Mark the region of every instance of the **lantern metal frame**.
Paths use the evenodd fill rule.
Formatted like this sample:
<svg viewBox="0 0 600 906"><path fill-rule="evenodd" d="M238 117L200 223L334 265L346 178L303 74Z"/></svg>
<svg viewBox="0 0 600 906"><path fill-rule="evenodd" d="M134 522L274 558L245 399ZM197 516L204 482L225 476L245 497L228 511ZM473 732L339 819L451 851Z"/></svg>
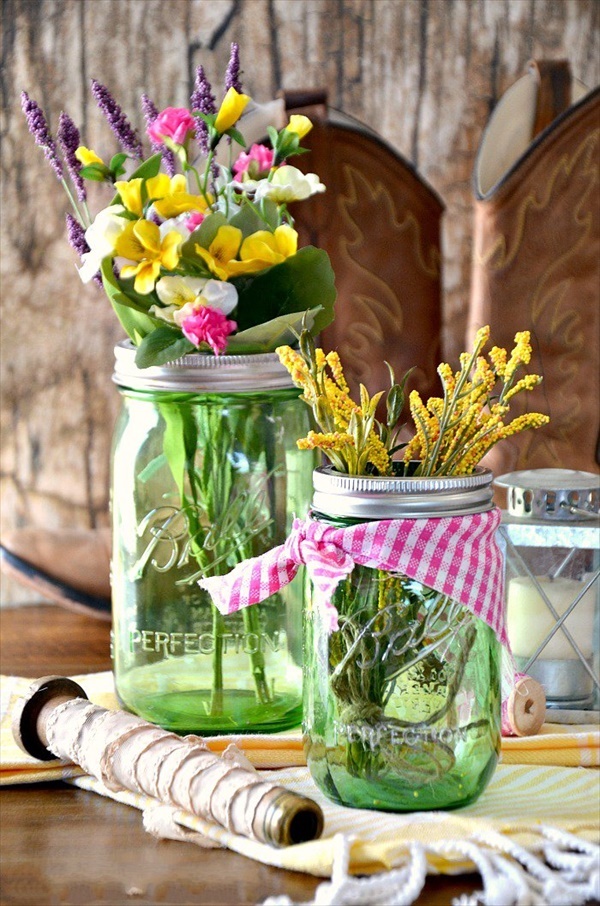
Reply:
<svg viewBox="0 0 600 906"><path fill-rule="evenodd" d="M543 666L542 653L556 633L561 631L576 655L581 667L592 680L592 692L583 694L579 700L574 696L559 702L555 696L548 701L552 720L556 722L592 722L600 704L600 677L597 646L592 645L592 659L585 655L565 624L581 600L596 585L596 594L600 596L600 519L598 513L600 501L600 487L596 476L564 470L549 470L541 469L502 476L495 481L496 485L508 488L508 511L504 511L499 536L504 545L507 564L518 567L520 574L529 578L552 616L554 624L533 654L520 660L519 668L526 674L536 662ZM558 578L580 550L592 552L591 569L576 596L562 614L558 613L535 574L535 567L529 565L519 550L524 548L561 549L567 551L561 561L554 564L550 578ZM597 602L593 632L599 634Z"/></svg>

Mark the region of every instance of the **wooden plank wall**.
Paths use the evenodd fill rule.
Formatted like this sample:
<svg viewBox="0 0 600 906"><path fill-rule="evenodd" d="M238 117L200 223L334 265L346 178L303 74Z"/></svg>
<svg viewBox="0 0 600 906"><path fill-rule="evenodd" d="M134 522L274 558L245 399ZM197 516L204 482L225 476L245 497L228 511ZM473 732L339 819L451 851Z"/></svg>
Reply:
<svg viewBox="0 0 600 906"><path fill-rule="evenodd" d="M485 121L502 93L521 74L528 59L569 57L574 75L591 87L599 83L599 3L595 0L3 0L2 239L2 531L29 524L48 528L100 526L107 523L110 437L119 397L111 381L113 345L122 335L102 291L80 283L64 233L65 206L62 191L27 132L19 101L23 88L42 105L54 130L62 108L79 124L87 146L110 151L109 133L88 89L91 77L107 85L138 128L143 127L138 98L145 90L159 107L187 105L195 68L201 62L219 94L232 40L241 44L244 88L259 101L268 100L279 88L326 87L331 104L373 127L411 161L444 200L444 322L447 354L454 355L462 348L469 285L472 162ZM22 590L6 582L3 602L23 600Z"/></svg>

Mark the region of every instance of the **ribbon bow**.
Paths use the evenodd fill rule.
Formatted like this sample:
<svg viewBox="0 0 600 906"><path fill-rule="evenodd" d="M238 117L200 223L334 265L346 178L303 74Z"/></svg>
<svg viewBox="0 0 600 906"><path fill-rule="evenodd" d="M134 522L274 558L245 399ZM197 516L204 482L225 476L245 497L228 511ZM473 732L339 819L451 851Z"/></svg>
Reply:
<svg viewBox="0 0 600 906"><path fill-rule="evenodd" d="M290 535L285 543L258 557L244 561L226 576L216 576L200 580L199 585L208 591L220 612L228 614L266 599L292 581L300 566L304 564L329 618L329 629L337 630L337 611L330 601L337 586L353 569L355 564L388 571L400 572L458 601L491 626L503 644L507 644L504 616L504 598L502 557L494 536L500 520L500 511L496 508L484 513L454 517L371 521L344 528L336 528L310 519L295 520Z"/></svg>

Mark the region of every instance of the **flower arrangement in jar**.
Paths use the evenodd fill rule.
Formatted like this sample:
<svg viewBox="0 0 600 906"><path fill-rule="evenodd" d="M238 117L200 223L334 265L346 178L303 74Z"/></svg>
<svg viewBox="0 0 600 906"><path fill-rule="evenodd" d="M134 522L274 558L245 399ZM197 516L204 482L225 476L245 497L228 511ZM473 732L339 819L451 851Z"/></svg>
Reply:
<svg viewBox="0 0 600 906"><path fill-rule="evenodd" d="M221 608L231 610L249 605L306 566L304 730L308 765L316 782L329 797L348 806L406 811L457 807L478 798L493 773L499 752L501 709L501 644L506 645L502 557L494 539L500 516L492 501L491 473L477 464L493 444L516 432L544 424L547 416L535 413L509 420L511 398L540 382L537 375L518 376L531 352L528 332L518 333L512 353L495 347L484 357L490 329L479 330L472 352L461 354L459 370L438 366L444 395L424 402L415 390L408 397L414 424L412 437L403 441L400 421L408 375L397 383L392 370L384 423L375 414L384 394L369 395L363 386L359 403L350 398L339 357L316 348L308 333L301 334L299 351L286 346L277 351L312 412L319 429L298 440L300 449L321 450L332 464L315 470L312 506L307 520L298 520L285 544L223 577L202 582Z"/></svg>
<svg viewBox="0 0 600 906"><path fill-rule="evenodd" d="M55 140L40 106L23 91L22 106L31 132L66 191L73 211L67 214L68 240L81 257L80 277L101 284L129 340L117 345L115 378L124 400L115 436L112 473L114 671L120 702L146 718L177 731L273 730L297 724L301 709L301 672L299 661L301 593L283 593L241 618L224 619L197 585L198 578L220 574L277 543L291 525L293 510L309 504L312 466L310 459L299 460L293 436L310 422L296 388L273 352L280 343L293 342L303 323L315 334L332 321L335 296L334 276L326 251L310 246L300 247L288 205L326 190L316 174L302 172L290 162L303 152L301 141L313 125L307 117L292 115L284 126L271 126L242 87L238 45L233 44L220 105L201 65L197 70L189 108L171 107L159 112L148 96L141 97L150 153L106 86L93 79L92 93L121 147L111 156L86 147L71 117L62 112ZM87 188L90 182L109 190L108 204L91 216ZM246 147L245 128L263 129L269 140Z"/></svg>

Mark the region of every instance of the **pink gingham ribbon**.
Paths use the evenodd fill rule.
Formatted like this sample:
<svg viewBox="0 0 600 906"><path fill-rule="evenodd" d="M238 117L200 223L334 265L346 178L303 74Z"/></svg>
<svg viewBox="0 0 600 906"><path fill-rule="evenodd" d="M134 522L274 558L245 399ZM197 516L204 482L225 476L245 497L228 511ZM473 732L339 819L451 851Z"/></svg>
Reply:
<svg viewBox="0 0 600 906"><path fill-rule="evenodd" d="M353 570L355 564L402 573L459 602L490 626L504 645L508 644L504 616L504 588L502 555L494 538L501 516L500 511L495 508L485 513L444 518L400 519L367 522L344 528L336 528L310 519L295 520L291 533L285 543L258 557L244 561L227 575L200 580L199 585L208 591L220 613L229 614L264 600L292 581L301 564L305 564L310 578L328 610L331 630L337 629L337 612L330 601L339 582Z"/></svg>

